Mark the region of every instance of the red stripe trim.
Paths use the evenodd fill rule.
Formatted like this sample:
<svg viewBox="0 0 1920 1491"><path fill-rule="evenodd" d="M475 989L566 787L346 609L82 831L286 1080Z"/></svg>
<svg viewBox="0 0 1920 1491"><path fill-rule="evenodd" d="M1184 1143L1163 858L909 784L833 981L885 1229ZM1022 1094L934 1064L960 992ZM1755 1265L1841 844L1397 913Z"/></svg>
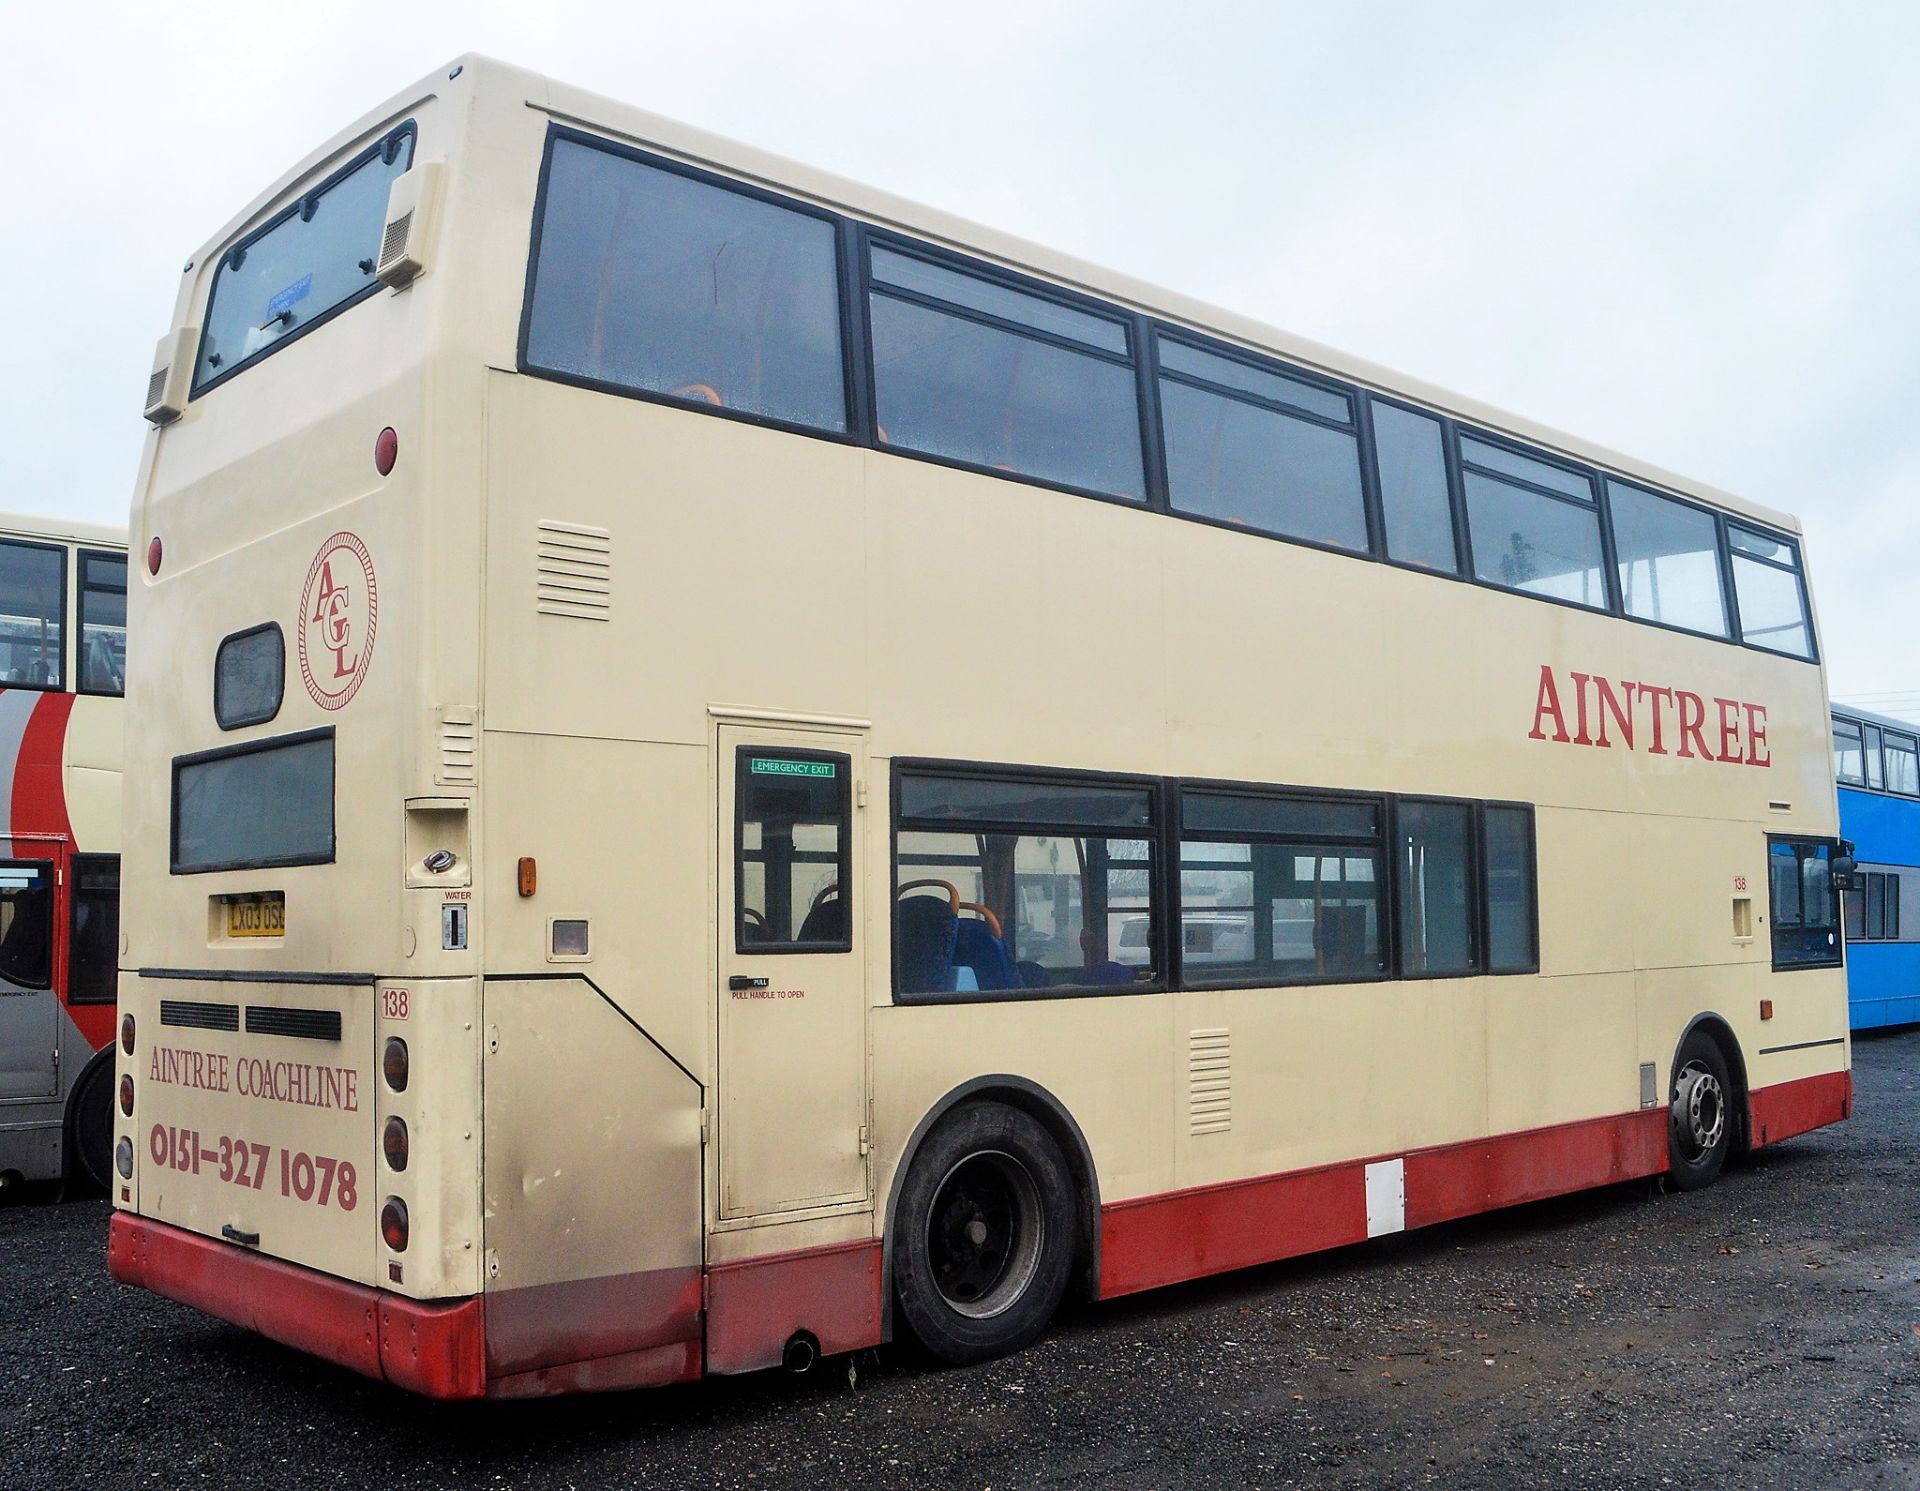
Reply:
<svg viewBox="0 0 1920 1491"><path fill-rule="evenodd" d="M27 721L16 758L11 797L11 827L14 833L46 834L71 839L71 828L65 800L63 771L65 734L75 698L71 694L47 693L37 701Z"/></svg>
<svg viewBox="0 0 1920 1491"><path fill-rule="evenodd" d="M1773 1143L1850 1117L1853 1081L1849 1070L1804 1078L1755 1090L1750 1097L1751 1132L1754 1148Z"/></svg>
<svg viewBox="0 0 1920 1491"><path fill-rule="evenodd" d="M823 1354L838 1354L876 1345L880 1341L883 1292L883 1249L878 1238L712 1266L708 1273L707 1370L714 1373L738 1373L778 1365L786 1342L800 1330L813 1333Z"/></svg>

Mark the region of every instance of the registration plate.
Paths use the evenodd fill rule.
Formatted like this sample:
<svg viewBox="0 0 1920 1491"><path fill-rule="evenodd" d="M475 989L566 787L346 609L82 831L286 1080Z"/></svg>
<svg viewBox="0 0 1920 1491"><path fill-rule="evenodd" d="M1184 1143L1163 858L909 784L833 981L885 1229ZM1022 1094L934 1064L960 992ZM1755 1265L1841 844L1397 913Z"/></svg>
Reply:
<svg viewBox="0 0 1920 1491"><path fill-rule="evenodd" d="M227 935L231 938L285 937L285 910L283 893L273 892L225 898L226 924Z"/></svg>

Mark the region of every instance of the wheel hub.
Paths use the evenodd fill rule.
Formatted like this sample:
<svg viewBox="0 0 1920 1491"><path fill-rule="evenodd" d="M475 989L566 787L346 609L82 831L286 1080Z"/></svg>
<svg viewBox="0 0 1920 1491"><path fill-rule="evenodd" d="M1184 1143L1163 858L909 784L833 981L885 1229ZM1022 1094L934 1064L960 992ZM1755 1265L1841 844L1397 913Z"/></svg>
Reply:
<svg viewBox="0 0 1920 1491"><path fill-rule="evenodd" d="M943 1298L956 1312L974 1318L988 1318L1005 1310L1023 1294L1039 1263L1044 1226L1037 1187L1025 1167L1008 1154L987 1152L969 1156L954 1167L936 1189L928 1217L927 1244L934 1281Z"/></svg>
<svg viewBox="0 0 1920 1491"><path fill-rule="evenodd" d="M1712 1151L1719 1143L1725 1130L1726 1116L1724 1089L1716 1076L1699 1063L1691 1061L1676 1078L1671 1107L1671 1123L1683 1152L1690 1160L1697 1161Z"/></svg>

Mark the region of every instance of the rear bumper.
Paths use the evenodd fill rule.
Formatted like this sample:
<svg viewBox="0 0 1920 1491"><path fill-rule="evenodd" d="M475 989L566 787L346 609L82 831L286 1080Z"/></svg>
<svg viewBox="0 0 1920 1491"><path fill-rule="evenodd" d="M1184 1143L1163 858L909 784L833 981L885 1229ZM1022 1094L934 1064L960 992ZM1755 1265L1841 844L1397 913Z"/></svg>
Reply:
<svg viewBox="0 0 1920 1491"><path fill-rule="evenodd" d="M108 1244L109 1271L116 1280L148 1289L286 1345L435 1399L481 1398L488 1391L482 1298L443 1304L426 1304L334 1278L123 1211L111 1219Z"/></svg>

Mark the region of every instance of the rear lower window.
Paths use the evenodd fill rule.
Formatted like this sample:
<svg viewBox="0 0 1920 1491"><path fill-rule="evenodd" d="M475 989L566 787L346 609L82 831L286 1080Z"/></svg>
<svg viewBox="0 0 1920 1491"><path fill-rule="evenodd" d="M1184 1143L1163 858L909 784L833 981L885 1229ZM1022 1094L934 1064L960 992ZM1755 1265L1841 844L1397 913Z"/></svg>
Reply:
<svg viewBox="0 0 1920 1491"><path fill-rule="evenodd" d="M334 739L331 729L177 760L174 764L174 822L172 868L174 873L326 863L334 858Z"/></svg>
<svg viewBox="0 0 1920 1491"><path fill-rule="evenodd" d="M409 121L224 253L215 272L194 377L195 394L254 362L378 288L375 273L391 183L411 167L416 129Z"/></svg>

